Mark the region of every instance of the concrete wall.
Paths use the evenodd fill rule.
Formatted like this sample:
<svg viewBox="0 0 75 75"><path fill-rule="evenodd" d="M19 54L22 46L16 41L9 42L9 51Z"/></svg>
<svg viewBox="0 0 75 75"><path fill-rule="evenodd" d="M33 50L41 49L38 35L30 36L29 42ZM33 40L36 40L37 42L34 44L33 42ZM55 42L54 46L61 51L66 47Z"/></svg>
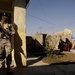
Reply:
<svg viewBox="0 0 75 75"><path fill-rule="evenodd" d="M16 33L14 39L14 54L13 52L14 56L14 60L15 60L14 66L20 67L25 66L26 66L26 9L25 8L26 2L25 1L27 0L14 0L14 23L16 31Z"/></svg>
<svg viewBox="0 0 75 75"><path fill-rule="evenodd" d="M27 52L31 52L33 49L33 44L34 46L33 42L33 38L31 36L27 36L26 39L26 50Z"/></svg>
<svg viewBox="0 0 75 75"><path fill-rule="evenodd" d="M35 40L36 47L39 47L43 45L43 35L40 33L36 33L32 36L33 38L33 40Z"/></svg>

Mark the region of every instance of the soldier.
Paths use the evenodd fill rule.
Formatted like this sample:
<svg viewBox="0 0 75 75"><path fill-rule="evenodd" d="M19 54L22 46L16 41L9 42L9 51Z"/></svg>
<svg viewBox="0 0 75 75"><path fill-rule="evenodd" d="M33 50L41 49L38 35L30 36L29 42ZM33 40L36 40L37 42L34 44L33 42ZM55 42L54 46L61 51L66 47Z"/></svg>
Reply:
<svg viewBox="0 0 75 75"><path fill-rule="evenodd" d="M66 42L65 43L66 47L66 51L70 51L72 47L72 42L67 38L66 37Z"/></svg>
<svg viewBox="0 0 75 75"><path fill-rule="evenodd" d="M60 52L64 51L64 41L61 39L60 39L58 47L59 50L60 48Z"/></svg>
<svg viewBox="0 0 75 75"><path fill-rule="evenodd" d="M6 56L5 54L6 58L5 56L6 59L7 71L11 71L11 69L10 65L12 61L11 52L11 40L10 42L11 38L11 35L15 34L15 31L11 23L10 25L8 22L8 17L4 14L2 17L2 19L0 23L2 29L0 29L2 31L0 32L1 34L0 38L1 36L0 50L1 48L0 53L1 58L2 57L2 55L1 55L4 51L5 49L5 52ZM2 67L6 67L5 66L4 60L1 59L2 65Z"/></svg>

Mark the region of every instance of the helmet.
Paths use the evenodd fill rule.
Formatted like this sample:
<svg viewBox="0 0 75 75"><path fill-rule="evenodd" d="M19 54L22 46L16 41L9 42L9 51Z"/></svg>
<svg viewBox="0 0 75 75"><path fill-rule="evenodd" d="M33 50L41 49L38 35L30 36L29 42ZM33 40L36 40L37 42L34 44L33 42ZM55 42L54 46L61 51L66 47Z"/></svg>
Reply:
<svg viewBox="0 0 75 75"><path fill-rule="evenodd" d="M2 16L8 16L8 13L2 13Z"/></svg>

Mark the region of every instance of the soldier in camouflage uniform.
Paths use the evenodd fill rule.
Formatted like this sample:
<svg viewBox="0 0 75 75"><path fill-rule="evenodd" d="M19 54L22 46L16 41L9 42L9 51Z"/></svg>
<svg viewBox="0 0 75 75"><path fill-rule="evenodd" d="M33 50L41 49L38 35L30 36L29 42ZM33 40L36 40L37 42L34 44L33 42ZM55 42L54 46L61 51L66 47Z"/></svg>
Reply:
<svg viewBox="0 0 75 75"><path fill-rule="evenodd" d="M8 22L8 16L7 18L4 14L2 17L2 19L0 23L0 57L2 57L2 53L3 53L5 49L6 56L5 54L6 58L5 56L6 60L7 69L9 72L10 68L10 65L12 60L11 55L11 40L10 42L11 38L11 35L15 34L15 31L11 23L10 25ZM5 65L5 64L3 60L1 58L1 62L4 67Z"/></svg>

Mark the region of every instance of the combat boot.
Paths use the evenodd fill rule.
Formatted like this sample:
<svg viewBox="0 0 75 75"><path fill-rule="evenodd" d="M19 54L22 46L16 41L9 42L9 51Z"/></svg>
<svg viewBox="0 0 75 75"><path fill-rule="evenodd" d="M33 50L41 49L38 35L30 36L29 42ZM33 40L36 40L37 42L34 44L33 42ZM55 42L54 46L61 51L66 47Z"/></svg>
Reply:
<svg viewBox="0 0 75 75"><path fill-rule="evenodd" d="M5 64L3 63L1 64L0 62L0 71L3 71L5 68Z"/></svg>
<svg viewBox="0 0 75 75"><path fill-rule="evenodd" d="M13 68L12 68L9 66L7 66L7 72L9 73L13 73L14 72Z"/></svg>

